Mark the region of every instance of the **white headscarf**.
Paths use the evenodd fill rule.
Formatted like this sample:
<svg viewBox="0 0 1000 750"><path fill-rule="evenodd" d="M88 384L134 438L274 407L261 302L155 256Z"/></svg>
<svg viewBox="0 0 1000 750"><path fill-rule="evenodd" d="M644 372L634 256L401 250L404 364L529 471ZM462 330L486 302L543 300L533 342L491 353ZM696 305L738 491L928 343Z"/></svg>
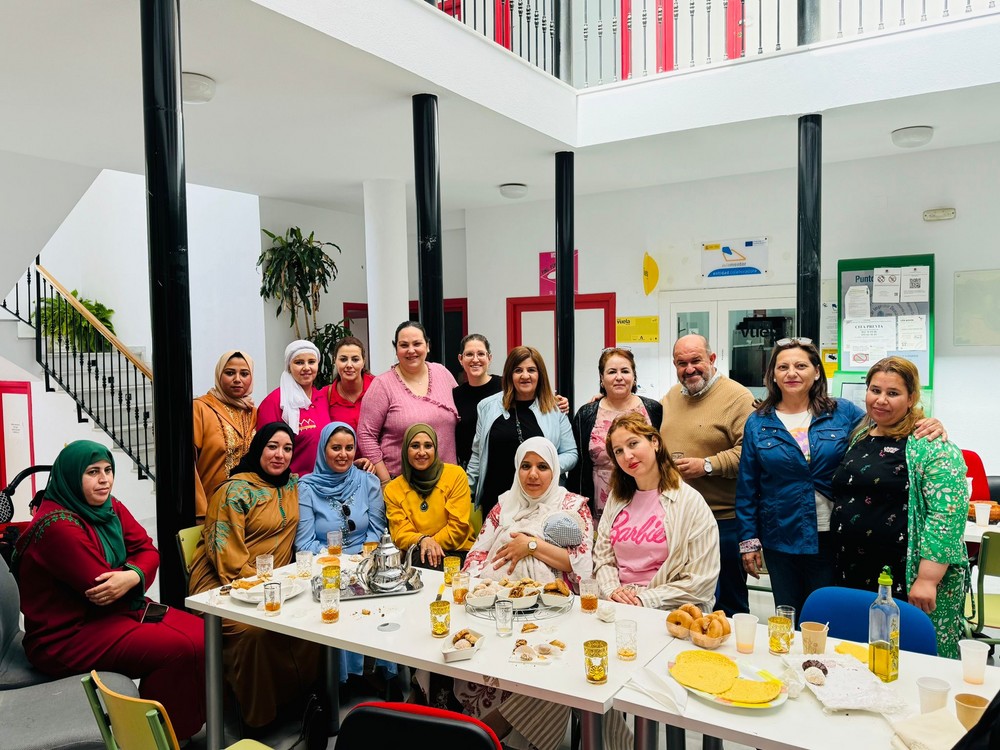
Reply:
<svg viewBox="0 0 1000 750"><path fill-rule="evenodd" d="M542 516L542 522L549 514L560 510L567 490L559 485L560 469L557 450L551 441L543 437L532 437L521 443L515 454L515 472L513 485L509 491L501 495L498 500L501 507L499 521L499 529L505 529L517 522L522 522L537 514ZM552 471L552 481L544 493L539 498L531 498L525 492L520 482L519 467L528 452L534 452L548 464Z"/></svg>
<svg viewBox="0 0 1000 750"><path fill-rule="evenodd" d="M320 355L318 348L311 342L307 340L295 340L286 347L284 359L285 368L280 377L279 385L280 397L280 404L283 419L291 428L296 435L299 431L299 411L309 407L312 403L311 398L307 396L302 386L297 383L290 372L290 363L297 354L305 351L313 353L317 359L317 368Z"/></svg>

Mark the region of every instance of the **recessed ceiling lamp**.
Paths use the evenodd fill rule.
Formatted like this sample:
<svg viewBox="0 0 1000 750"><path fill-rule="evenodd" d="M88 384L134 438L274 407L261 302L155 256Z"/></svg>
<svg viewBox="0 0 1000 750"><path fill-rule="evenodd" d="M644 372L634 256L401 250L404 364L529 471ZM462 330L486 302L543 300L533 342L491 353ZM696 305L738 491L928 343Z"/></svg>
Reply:
<svg viewBox="0 0 1000 750"><path fill-rule="evenodd" d="M182 96L184 103L197 104L206 103L212 100L215 94L216 88L216 82L210 77L200 74L188 72L182 72Z"/></svg>
<svg viewBox="0 0 1000 750"><path fill-rule="evenodd" d="M929 143L932 139L934 132L934 128L930 126L912 126L898 129L891 132L891 139L893 144L900 148L916 148L921 147Z"/></svg>
<svg viewBox="0 0 1000 750"><path fill-rule="evenodd" d="M513 200L521 199L527 195L527 186L522 183L506 183L499 186L499 191L502 197Z"/></svg>

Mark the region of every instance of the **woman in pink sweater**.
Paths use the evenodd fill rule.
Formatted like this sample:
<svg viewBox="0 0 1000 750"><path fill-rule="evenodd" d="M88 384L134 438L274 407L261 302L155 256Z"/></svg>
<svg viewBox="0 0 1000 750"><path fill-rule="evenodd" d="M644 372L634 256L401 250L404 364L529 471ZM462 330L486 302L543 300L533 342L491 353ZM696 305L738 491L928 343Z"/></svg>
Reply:
<svg viewBox="0 0 1000 750"><path fill-rule="evenodd" d="M358 440L361 453L375 464L375 471L384 487L392 478L400 475L403 438L407 428L416 423L427 423L437 432L440 459L446 463L456 464L455 429L459 419L451 391L458 385L453 376L443 365L426 361L429 345L425 329L418 323L406 320L397 327L394 341L398 363L374 379L363 399L358 427Z"/></svg>

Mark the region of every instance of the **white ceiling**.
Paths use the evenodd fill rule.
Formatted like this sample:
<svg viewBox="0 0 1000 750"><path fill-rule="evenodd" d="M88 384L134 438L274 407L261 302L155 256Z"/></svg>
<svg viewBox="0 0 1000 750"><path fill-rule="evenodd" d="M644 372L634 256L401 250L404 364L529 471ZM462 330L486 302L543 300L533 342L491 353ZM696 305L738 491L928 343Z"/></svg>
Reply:
<svg viewBox="0 0 1000 750"><path fill-rule="evenodd" d="M504 182L527 182L530 199L549 199L554 193L554 153L567 145L439 88L409 72L267 10L248 0L183 0L182 5L182 51L184 69L212 76L219 86L214 102L185 107L186 169L190 182L317 206L361 213L363 179L394 178L413 183L411 95L423 92L439 94L443 211L453 212L503 203L495 187ZM0 150L94 167L141 173L144 168L138 0L0 0ZM577 150L575 188L581 194L793 167L796 162L796 118L789 116L662 135ZM888 141L892 128L929 123L937 129L930 148L945 148L1000 140L1000 84L995 84L824 112L824 160L837 161L900 153ZM17 190L0 175L0 190Z"/></svg>

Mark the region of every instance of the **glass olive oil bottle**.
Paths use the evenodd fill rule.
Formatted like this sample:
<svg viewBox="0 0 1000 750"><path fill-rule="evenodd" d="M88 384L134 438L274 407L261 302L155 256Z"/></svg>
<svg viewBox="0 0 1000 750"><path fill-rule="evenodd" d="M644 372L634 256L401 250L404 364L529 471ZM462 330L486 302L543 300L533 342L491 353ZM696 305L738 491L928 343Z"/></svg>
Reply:
<svg viewBox="0 0 1000 750"><path fill-rule="evenodd" d="M891 682L898 678L899 651L899 625L900 617L899 608L892 598L892 582L891 569L886 565L878 578L879 592L869 611L869 669L884 682Z"/></svg>

